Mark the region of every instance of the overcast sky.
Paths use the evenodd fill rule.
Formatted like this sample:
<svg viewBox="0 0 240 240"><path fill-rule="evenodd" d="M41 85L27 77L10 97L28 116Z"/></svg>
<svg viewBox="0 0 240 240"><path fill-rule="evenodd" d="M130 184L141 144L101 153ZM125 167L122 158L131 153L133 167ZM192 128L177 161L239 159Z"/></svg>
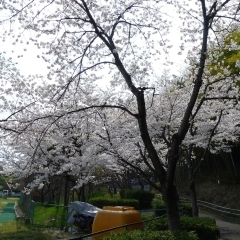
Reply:
<svg viewBox="0 0 240 240"><path fill-rule="evenodd" d="M20 42L14 45L13 44L15 40L11 35L7 38L5 42L2 42L1 32L10 29L4 29L0 24L0 53L6 52L4 54L5 57L12 57L14 63L19 63L15 66L20 70L21 74L27 75L32 74L36 74L47 75L47 67L45 62L38 56L41 55L41 50L40 50L30 42L27 44L21 44ZM169 50L169 55L167 56L170 61L174 62L173 66L170 69L172 74L179 74L184 67L184 63L183 62L186 57L186 51L181 54L183 55L178 55L180 42L179 40L180 36L178 27L181 23L173 14L172 18L173 22L173 27L169 36L169 37L172 42L173 48ZM164 69L163 66L162 68L161 63L152 63L155 67L157 76L158 74L159 76ZM25 36L26 42L29 36L29 32L25 32L22 36ZM161 59L164 61L164 58ZM23 40L24 43L24 37Z"/></svg>

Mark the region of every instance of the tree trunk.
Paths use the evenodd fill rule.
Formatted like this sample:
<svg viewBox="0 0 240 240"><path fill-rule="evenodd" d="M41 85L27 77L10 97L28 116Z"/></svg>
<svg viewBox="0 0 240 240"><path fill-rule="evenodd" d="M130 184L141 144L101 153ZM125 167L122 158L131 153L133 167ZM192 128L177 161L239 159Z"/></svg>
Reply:
<svg viewBox="0 0 240 240"><path fill-rule="evenodd" d="M85 202L86 199L85 194L85 185L83 184L81 188L81 196L80 194L81 198L81 201L84 202Z"/></svg>
<svg viewBox="0 0 240 240"><path fill-rule="evenodd" d="M41 192L41 203L44 203L44 192L42 187Z"/></svg>
<svg viewBox="0 0 240 240"><path fill-rule="evenodd" d="M63 178L61 175L60 180L59 191L56 202L59 206L60 203L61 197L62 186L63 182Z"/></svg>
<svg viewBox="0 0 240 240"><path fill-rule="evenodd" d="M64 191L64 206L68 206L68 185L69 177L67 174L65 178Z"/></svg>
<svg viewBox="0 0 240 240"><path fill-rule="evenodd" d="M117 190L116 186L112 181L113 193L116 194L117 194Z"/></svg>
<svg viewBox="0 0 240 240"><path fill-rule="evenodd" d="M198 209L197 198L195 186L194 180L190 183L189 187L191 200L192 208L192 213L193 217L199 217L199 213Z"/></svg>
<svg viewBox="0 0 240 240"><path fill-rule="evenodd" d="M143 181L141 181L140 177L138 177L138 181L142 191L143 189L144 191L144 185Z"/></svg>
<svg viewBox="0 0 240 240"><path fill-rule="evenodd" d="M197 217L199 216L198 209L197 198L195 186L194 177L194 172L193 163L191 159L193 147L194 146L190 145L188 153L186 157L188 170L188 171L189 189L191 201L192 209L192 213L193 217Z"/></svg>
<svg viewBox="0 0 240 240"><path fill-rule="evenodd" d="M177 230L181 228L180 223L180 218L178 204L178 200L179 200L177 192L175 185L171 184L171 185L166 183L162 185L162 193L163 199L165 203L167 213L168 223L169 230Z"/></svg>

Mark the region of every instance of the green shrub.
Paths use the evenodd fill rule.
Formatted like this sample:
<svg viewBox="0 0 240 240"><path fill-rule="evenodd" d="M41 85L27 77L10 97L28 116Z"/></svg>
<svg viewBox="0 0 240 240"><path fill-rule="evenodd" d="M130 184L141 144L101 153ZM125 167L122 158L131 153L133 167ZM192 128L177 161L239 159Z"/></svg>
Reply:
<svg viewBox="0 0 240 240"><path fill-rule="evenodd" d="M220 236L220 230L216 223L215 219L207 218L192 218L184 217L182 218L181 219L181 227L186 230L189 231L196 231L197 234L200 240L217 240Z"/></svg>
<svg viewBox="0 0 240 240"><path fill-rule="evenodd" d="M152 222L152 218L153 219L156 217L153 215L145 215L141 214L142 221L147 221L151 220Z"/></svg>
<svg viewBox="0 0 240 240"><path fill-rule="evenodd" d="M190 203L179 203L179 208L181 216L186 216L190 217L194 216L192 214L192 207Z"/></svg>
<svg viewBox="0 0 240 240"><path fill-rule="evenodd" d="M124 231L120 233L113 234L110 236L102 238L102 240L137 240L135 239L142 240L150 240L148 239L155 240L198 240L198 239L197 235L193 232L179 231L172 231L174 232L168 231L143 231L138 230L134 231Z"/></svg>
<svg viewBox="0 0 240 240"><path fill-rule="evenodd" d="M168 225L167 218L163 217L158 219L157 219L149 222L145 224L145 228L143 229L150 231L157 231L168 230Z"/></svg>
<svg viewBox="0 0 240 240"><path fill-rule="evenodd" d="M151 205L154 211L154 215L157 217L166 215L166 211L165 204L162 199L158 198L154 198L152 201Z"/></svg>
<svg viewBox="0 0 240 240"><path fill-rule="evenodd" d="M154 208L165 208L165 204L163 200L160 198L155 198L151 201L153 202L151 204L152 208L156 209Z"/></svg>
<svg viewBox="0 0 240 240"><path fill-rule="evenodd" d="M134 199L117 199L113 198L99 197L95 197L97 198L93 198L89 199L89 203L97 207L102 208L104 206L131 206L135 208L135 209L139 209L139 204L138 200Z"/></svg>
<svg viewBox="0 0 240 240"><path fill-rule="evenodd" d="M149 191L142 190L136 189L123 189L125 190L121 190L120 193L121 198L126 199L137 199L139 202L139 208L142 209L147 209L151 208L151 203L154 197L154 193L153 193Z"/></svg>
<svg viewBox="0 0 240 240"><path fill-rule="evenodd" d="M166 211L165 204L163 200L159 198L154 198L151 205L154 210L154 213L156 217L166 215ZM186 216L192 217L192 209L191 204L187 203L179 203L179 210L181 215Z"/></svg>
<svg viewBox="0 0 240 240"><path fill-rule="evenodd" d="M198 218L186 217L182 217L180 220L182 230L191 231L195 231L198 236L199 240L215 240L219 238L220 234L220 230L218 226L216 224L215 220L210 218ZM167 218L161 218L154 221L152 221L147 224L146 225L145 229L151 231L157 231L166 230L168 229Z"/></svg>
<svg viewBox="0 0 240 240"><path fill-rule="evenodd" d="M104 197L110 196L106 188L98 188L96 189L90 194L89 199L99 197L106 196Z"/></svg>

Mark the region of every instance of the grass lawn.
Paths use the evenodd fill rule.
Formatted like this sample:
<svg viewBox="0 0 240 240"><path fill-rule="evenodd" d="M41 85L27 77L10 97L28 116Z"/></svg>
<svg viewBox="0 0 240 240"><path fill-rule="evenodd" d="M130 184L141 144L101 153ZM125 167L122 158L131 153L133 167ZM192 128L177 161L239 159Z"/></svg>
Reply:
<svg viewBox="0 0 240 240"><path fill-rule="evenodd" d="M25 225L25 220L20 218L10 222L4 223L0 223L0 240L45 240L66 239L77 236L75 235L71 235L66 232L60 230L56 228L50 228L45 227L45 228L37 226L31 225ZM48 223L50 218L51 220L54 217L60 221L53 221L56 223L61 223L61 216L63 216L63 211L60 210L64 208L57 208L54 206L47 207L41 206L36 206L35 211L36 209L35 216L37 221L41 221L43 223ZM13 198L7 198L9 199L0 198L0 211L5 207L7 203L15 202L19 199Z"/></svg>
<svg viewBox="0 0 240 240"><path fill-rule="evenodd" d="M59 227L57 228L63 227L66 225L66 221L68 212L68 208L66 208L62 206L53 205L49 205L37 203L35 203L34 210L34 224L40 225L48 227Z"/></svg>
<svg viewBox="0 0 240 240"><path fill-rule="evenodd" d="M32 229L24 224L24 221L19 219L20 220L16 220L6 223L0 223L0 240L16 240L20 239L29 240L36 240L51 239L51 235L42 231L42 229Z"/></svg>
<svg viewBox="0 0 240 240"><path fill-rule="evenodd" d="M15 220L10 222L4 223L0 223L0 240L11 240L15 239L36 240L51 239L51 235L47 233L43 233L41 229L36 231L36 229L32 229L27 226L24 224L24 220L18 219L20 220ZM6 198L0 198L0 211L2 211L5 206L9 203L13 203L17 201L19 199L15 198L10 198L4 199Z"/></svg>

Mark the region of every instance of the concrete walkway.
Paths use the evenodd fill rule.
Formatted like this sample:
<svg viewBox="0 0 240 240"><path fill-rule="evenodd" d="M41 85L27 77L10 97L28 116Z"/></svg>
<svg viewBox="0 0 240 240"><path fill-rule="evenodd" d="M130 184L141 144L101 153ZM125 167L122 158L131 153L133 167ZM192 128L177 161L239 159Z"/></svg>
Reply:
<svg viewBox="0 0 240 240"><path fill-rule="evenodd" d="M221 235L220 240L240 240L240 224L231 222L224 220L224 219L212 214L204 212L200 212L200 217L208 217L213 218L216 220L216 224L220 227L220 233Z"/></svg>

